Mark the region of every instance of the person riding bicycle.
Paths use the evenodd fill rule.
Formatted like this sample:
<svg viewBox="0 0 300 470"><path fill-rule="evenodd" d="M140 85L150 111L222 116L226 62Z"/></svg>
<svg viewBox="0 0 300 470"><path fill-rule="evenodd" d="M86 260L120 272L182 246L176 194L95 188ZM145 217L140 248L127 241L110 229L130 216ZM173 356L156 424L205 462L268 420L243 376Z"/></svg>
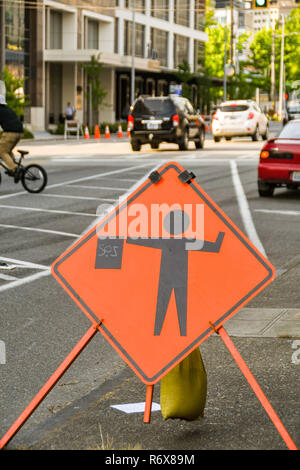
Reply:
<svg viewBox="0 0 300 470"><path fill-rule="evenodd" d="M5 96L0 94L0 126L2 127L3 131L2 135L0 139L0 158L4 163L7 170L7 174L14 177L15 184L19 181L22 175L23 169L15 163L14 156L12 151L23 135L23 125L13 110L6 104Z"/></svg>

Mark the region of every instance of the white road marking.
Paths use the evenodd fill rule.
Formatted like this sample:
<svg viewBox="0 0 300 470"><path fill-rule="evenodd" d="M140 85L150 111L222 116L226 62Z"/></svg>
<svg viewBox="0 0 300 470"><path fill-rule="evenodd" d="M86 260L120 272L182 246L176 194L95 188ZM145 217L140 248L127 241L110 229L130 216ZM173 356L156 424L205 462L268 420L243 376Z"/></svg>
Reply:
<svg viewBox="0 0 300 470"><path fill-rule="evenodd" d="M78 185L74 184L76 185L65 185L68 187L76 188L91 189L106 190L121 191L125 191L129 189L127 188L120 188L112 187L94 186Z"/></svg>
<svg viewBox="0 0 300 470"><path fill-rule="evenodd" d="M116 207L120 204L127 199L127 197L131 194L148 178L149 174L148 174L146 175L145 175L137 181L135 180L136 181L134 185L130 188L124 194L120 195L118 199L114 201L114 204L112 204L112 209ZM99 217L97 217L97 218L93 223L89 225L85 231L81 234L79 238L81 238L85 234L89 232L89 230L93 228L103 217L103 215ZM150 170L150 174L151 173L161 167L162 163L161 160L155 167Z"/></svg>
<svg viewBox="0 0 300 470"><path fill-rule="evenodd" d="M45 266L39 265L33 263L19 262L22 264L26 264L37 267L41 267L44 271L25 277L25 278L10 282L10 283L0 287L0 292L2 292L12 288L14 288L30 283L43 277L51 275L51 269ZM62 186L66 184L70 184L91 179L95 179L100 177L104 177L113 174L123 173L130 170L138 168L143 168L149 166L149 162L145 165L140 165L133 167L125 168L127 169L116 170L92 176L93 177L80 178L75 180L69 181L52 185L47 188ZM12 261L16 262L16 260L12 260L9 258L0 257L4 261ZM16 193L12 195L28 194L27 192L23 192ZM0 196L0 198L11 197L11 193L10 195ZM153 171L161 166L161 162L158 166L151 170ZM132 187L132 192L137 185L137 184ZM79 239L78 235L71 235ZM144 175L144 179L148 178ZM89 230L88 228L86 232Z"/></svg>
<svg viewBox="0 0 300 470"><path fill-rule="evenodd" d="M145 409L145 402L140 402L136 403L132 403L116 405L111 405L111 408L113 408L123 412L127 414L136 413L144 413ZM152 402L151 411L159 411L161 408L159 404L155 402Z"/></svg>
<svg viewBox="0 0 300 470"><path fill-rule="evenodd" d="M238 202L240 212L247 235L250 240L262 254L266 257L266 253L262 244L259 238L252 218L249 206L242 184L240 179L236 162L231 160L230 162L232 177L233 182Z"/></svg>
<svg viewBox="0 0 300 470"><path fill-rule="evenodd" d="M79 212L66 211L62 210L46 209L39 208L25 207L20 206L2 205L0 203L0 207L10 209L21 210L34 211L50 213L54 213L66 215L75 215L84 216L95 217L95 214Z"/></svg>
<svg viewBox="0 0 300 470"><path fill-rule="evenodd" d="M2 274L0 272L0 279L8 281L13 281L19 279L13 276Z"/></svg>
<svg viewBox="0 0 300 470"><path fill-rule="evenodd" d="M237 160L248 159L259 158L259 154L255 153L251 153L251 154L242 155L237 158Z"/></svg>
<svg viewBox="0 0 300 470"><path fill-rule="evenodd" d="M286 210L276 210L260 209L256 209L255 212L268 213L272 214L289 215L294 216L298 216L300 215L300 211Z"/></svg>
<svg viewBox="0 0 300 470"><path fill-rule="evenodd" d="M46 269L48 270L43 270L42 272L36 273L34 274L18 280L10 282L11 283L1 286L0 287L0 292L2 292L12 288L15 288L20 286L34 281L41 278L42 277L49 276L51 273L51 269Z"/></svg>
<svg viewBox="0 0 300 470"><path fill-rule="evenodd" d="M136 182L136 179L122 178L122 181L132 182ZM106 178L110 180L115 180L119 181L119 179L115 178Z"/></svg>
<svg viewBox="0 0 300 470"><path fill-rule="evenodd" d="M55 234L57 235L70 237L77 238L78 236L78 234L69 233L67 232L63 232L51 230L37 228L27 227L12 225L4 224L0 224L0 227L15 229L25 230L29 231L33 231L45 233Z"/></svg>
<svg viewBox="0 0 300 470"><path fill-rule="evenodd" d="M73 180L65 181L60 183L56 183L48 186L47 187L46 189L50 189L62 186L79 182L86 181L99 178L106 177L110 175L124 173L132 171L136 169L139 169L144 168L150 165L149 161L147 164L141 165L137 165L121 169L109 171L104 173L103 172L98 174L86 177L78 178ZM19 191L19 192L2 195L1 194L0 199L4 199L16 196L20 196L26 194L30 194L26 191Z"/></svg>
<svg viewBox="0 0 300 470"><path fill-rule="evenodd" d="M0 260L6 262L16 264L18 268L20 267L38 269L48 270L49 268L49 266L42 265L30 262L19 260L14 259L0 256Z"/></svg>
<svg viewBox="0 0 300 470"><path fill-rule="evenodd" d="M114 202L115 200L116 199L99 198L95 197L81 196L68 195L56 194L51 194L48 193L44 194L39 194L39 196L46 197L66 198L72 199L89 200L95 200L107 202Z"/></svg>

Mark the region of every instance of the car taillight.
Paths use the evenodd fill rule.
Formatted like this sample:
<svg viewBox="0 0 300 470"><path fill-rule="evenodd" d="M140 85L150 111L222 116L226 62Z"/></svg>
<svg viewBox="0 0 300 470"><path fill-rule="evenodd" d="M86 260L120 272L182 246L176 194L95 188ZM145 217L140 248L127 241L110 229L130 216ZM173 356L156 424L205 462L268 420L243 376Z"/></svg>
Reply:
<svg viewBox="0 0 300 470"><path fill-rule="evenodd" d="M199 120L196 120L196 126L199 126L200 123Z"/></svg>
<svg viewBox="0 0 300 470"><path fill-rule="evenodd" d="M254 113L252 112L250 112L248 116L249 121L250 120L254 118Z"/></svg>
<svg viewBox="0 0 300 470"><path fill-rule="evenodd" d="M134 125L134 119L132 115L129 115L128 118L128 129L129 131L133 129Z"/></svg>
<svg viewBox="0 0 300 470"><path fill-rule="evenodd" d="M175 127L179 126L179 116L180 115L177 114L173 115L172 120L173 126Z"/></svg>
<svg viewBox="0 0 300 470"><path fill-rule="evenodd" d="M265 150L266 151L262 151L260 155L261 158L264 159L268 158L270 154L269 151Z"/></svg>

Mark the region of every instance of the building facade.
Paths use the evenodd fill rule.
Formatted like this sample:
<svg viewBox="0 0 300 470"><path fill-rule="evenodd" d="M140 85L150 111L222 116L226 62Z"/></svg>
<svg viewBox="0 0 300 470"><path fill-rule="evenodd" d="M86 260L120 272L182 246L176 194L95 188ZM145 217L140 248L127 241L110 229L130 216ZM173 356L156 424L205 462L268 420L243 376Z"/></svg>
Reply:
<svg viewBox="0 0 300 470"><path fill-rule="evenodd" d="M89 83L87 75L82 66L90 62L91 57L100 55L102 66L100 74L101 84L106 92L104 103L99 109L98 116L99 122L113 122L125 117L124 110L130 103L133 27L134 23L135 53L134 61L135 75L135 95L142 94L168 95L170 84L176 83L176 67L184 61L188 61L191 71L197 71L199 53L207 39L204 31L204 12L205 0L57 0L8 1L0 5L0 69L6 65L13 73L26 78L25 93L29 95L30 103L26 118L33 130L50 129L63 120L63 113L69 101L76 109L76 116L81 123L88 124L90 118Z"/></svg>

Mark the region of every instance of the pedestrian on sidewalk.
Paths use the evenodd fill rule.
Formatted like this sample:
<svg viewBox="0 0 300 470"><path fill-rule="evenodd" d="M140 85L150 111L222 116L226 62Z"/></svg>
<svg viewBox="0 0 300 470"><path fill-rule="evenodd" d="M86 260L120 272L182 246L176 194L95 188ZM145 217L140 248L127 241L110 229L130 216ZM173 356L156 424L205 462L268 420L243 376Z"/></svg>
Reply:
<svg viewBox="0 0 300 470"><path fill-rule="evenodd" d="M14 177L15 184L20 180L22 173L22 168L17 166L14 159L13 149L19 141L23 135L23 124L12 109L6 104L5 96L0 94L0 126L2 127L3 131L2 135L0 139L0 158L4 163L4 164L7 169L7 174Z"/></svg>
<svg viewBox="0 0 300 470"><path fill-rule="evenodd" d="M69 101L67 104L67 107L65 111L65 116L66 120L72 120L74 119L76 110L75 109L71 104Z"/></svg>

